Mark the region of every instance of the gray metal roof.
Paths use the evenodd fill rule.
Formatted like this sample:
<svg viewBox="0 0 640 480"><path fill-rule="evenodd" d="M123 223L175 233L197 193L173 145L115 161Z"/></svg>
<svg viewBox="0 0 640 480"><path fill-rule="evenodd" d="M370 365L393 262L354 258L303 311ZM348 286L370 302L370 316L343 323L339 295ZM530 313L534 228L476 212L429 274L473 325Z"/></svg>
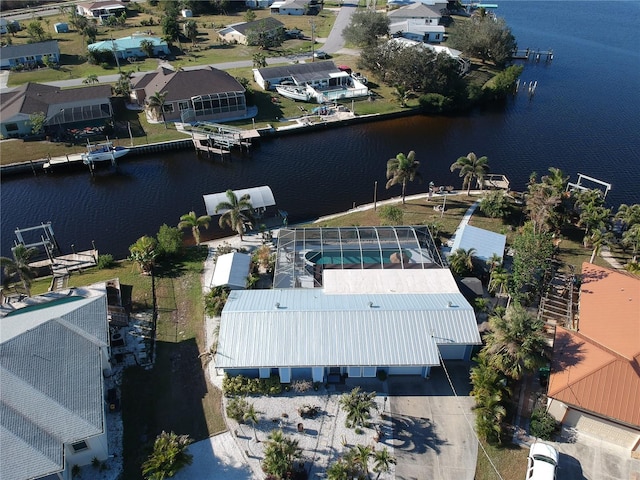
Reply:
<svg viewBox="0 0 640 480"><path fill-rule="evenodd" d="M451 253L460 248L467 250L473 248L476 250L475 257L481 260L485 261L489 260L494 253L502 258L504 255L504 251L506 243L506 236L498 233L472 226L467 224L463 227L461 231L457 231L451 247Z"/></svg>
<svg viewBox="0 0 640 480"><path fill-rule="evenodd" d="M60 54L57 40L51 40L42 42L14 45L10 45L0 48L0 57L7 59L14 58L19 58L29 56L33 56L45 54L50 54L54 53L58 55Z"/></svg>
<svg viewBox="0 0 640 480"><path fill-rule="evenodd" d="M222 314L216 361L216 366L222 368L294 367L327 366L384 366L439 365L437 344L479 344L480 340L473 309L460 293L432 294L377 294L333 295L317 289L286 289L235 291L231 293Z"/></svg>
<svg viewBox="0 0 640 480"><path fill-rule="evenodd" d="M78 289L74 295L85 293L93 296L77 300L73 297L49 296L50 302L38 303L36 299L23 310L17 310L0 319L2 334L0 346L0 438L2 445L0 452L0 478L23 479L43 476L64 469L63 454L64 444L78 441L103 433L104 429L103 370L103 348L107 346L108 334L106 290L100 292Z"/></svg>

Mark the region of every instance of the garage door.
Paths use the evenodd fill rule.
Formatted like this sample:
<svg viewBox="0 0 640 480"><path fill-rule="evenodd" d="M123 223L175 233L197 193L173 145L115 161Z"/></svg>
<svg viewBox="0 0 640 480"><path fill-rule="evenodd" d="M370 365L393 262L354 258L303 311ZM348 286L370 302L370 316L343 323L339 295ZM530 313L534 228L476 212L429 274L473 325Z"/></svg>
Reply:
<svg viewBox="0 0 640 480"><path fill-rule="evenodd" d="M389 367L388 375L422 375L422 367L418 366L419 367L410 366L412 367L401 367L398 366L394 367Z"/></svg>
<svg viewBox="0 0 640 480"><path fill-rule="evenodd" d="M634 447L639 437L638 433L625 427L616 425L606 421L578 411L571 409L567 413L564 422L566 426L576 428L577 431L613 444L621 446L630 450Z"/></svg>
<svg viewBox="0 0 640 480"><path fill-rule="evenodd" d="M440 354L444 360L460 360L465 359L466 345L439 345Z"/></svg>

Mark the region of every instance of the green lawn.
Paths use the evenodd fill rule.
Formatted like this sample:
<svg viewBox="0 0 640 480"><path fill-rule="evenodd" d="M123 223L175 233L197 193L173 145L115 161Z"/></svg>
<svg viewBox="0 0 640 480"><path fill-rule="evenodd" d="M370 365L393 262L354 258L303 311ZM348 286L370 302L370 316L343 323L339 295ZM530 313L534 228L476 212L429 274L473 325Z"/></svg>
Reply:
<svg viewBox="0 0 640 480"><path fill-rule="evenodd" d="M485 442L481 442L492 462L500 473L500 477L496 474L494 469L482 450L479 445L475 480L498 480L501 478L504 480L521 480L525 478L528 452L527 449L511 444L503 446L496 446L490 445Z"/></svg>

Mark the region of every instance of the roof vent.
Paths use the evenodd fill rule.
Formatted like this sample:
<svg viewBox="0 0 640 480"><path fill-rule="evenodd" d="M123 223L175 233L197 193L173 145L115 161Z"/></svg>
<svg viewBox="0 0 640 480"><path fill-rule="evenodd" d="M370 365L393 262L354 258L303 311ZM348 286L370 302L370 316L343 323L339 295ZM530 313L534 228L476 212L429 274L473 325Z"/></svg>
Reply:
<svg viewBox="0 0 640 480"><path fill-rule="evenodd" d="M280 308L280 303L278 302L276 303L275 304L275 308L278 309Z"/></svg>
<svg viewBox="0 0 640 480"><path fill-rule="evenodd" d="M373 308L374 305L373 302L369 301L371 302L368 302L368 304L369 308Z"/></svg>
<svg viewBox="0 0 640 480"><path fill-rule="evenodd" d="M453 306L453 305L452 301L448 301L448 308L454 307Z"/></svg>

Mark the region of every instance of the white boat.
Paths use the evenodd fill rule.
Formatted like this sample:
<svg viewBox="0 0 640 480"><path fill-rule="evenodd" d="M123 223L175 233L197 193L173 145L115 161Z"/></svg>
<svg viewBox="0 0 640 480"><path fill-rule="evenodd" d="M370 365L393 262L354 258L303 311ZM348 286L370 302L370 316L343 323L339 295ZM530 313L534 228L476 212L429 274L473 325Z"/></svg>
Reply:
<svg viewBox="0 0 640 480"><path fill-rule="evenodd" d="M119 146L114 146L112 142L108 141L103 143L93 144L89 144L87 147L87 152L81 155L83 163L88 165L97 162L110 161L115 164L115 160L129 153L130 149Z"/></svg>
<svg viewBox="0 0 640 480"><path fill-rule="evenodd" d="M310 100L311 96L306 86L284 85L276 85L275 87L277 92L281 95L288 98L295 100L308 102Z"/></svg>

